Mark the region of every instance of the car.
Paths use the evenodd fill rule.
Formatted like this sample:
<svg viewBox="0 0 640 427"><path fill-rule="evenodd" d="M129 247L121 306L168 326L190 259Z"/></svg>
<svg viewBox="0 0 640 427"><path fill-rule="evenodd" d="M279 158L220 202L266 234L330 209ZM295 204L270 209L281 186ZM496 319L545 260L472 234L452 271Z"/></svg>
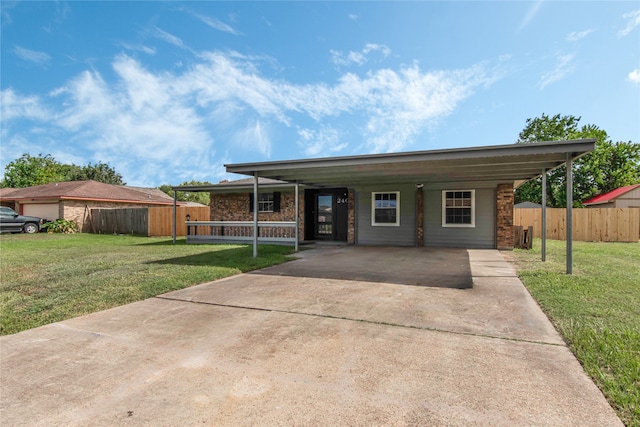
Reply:
<svg viewBox="0 0 640 427"><path fill-rule="evenodd" d="M0 206L0 233L18 232L22 232L30 234L40 232L42 224L46 221L44 219L37 217L20 215L10 208L4 206Z"/></svg>

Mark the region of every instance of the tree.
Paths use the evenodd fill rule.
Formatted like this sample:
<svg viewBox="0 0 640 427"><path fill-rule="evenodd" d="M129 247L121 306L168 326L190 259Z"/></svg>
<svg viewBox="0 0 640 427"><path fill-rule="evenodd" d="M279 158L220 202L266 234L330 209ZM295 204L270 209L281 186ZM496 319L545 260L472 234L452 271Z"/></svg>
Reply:
<svg viewBox="0 0 640 427"><path fill-rule="evenodd" d="M181 201L194 202L203 204L208 206L210 202L210 192L193 192L177 191L176 200ZM180 186L188 186L211 185L211 182L192 181L187 182L183 182ZM158 187L161 190L172 197L174 197L174 191L172 190L170 185L164 184Z"/></svg>
<svg viewBox="0 0 640 427"><path fill-rule="evenodd" d="M38 185L46 184L52 182L59 182L64 180L63 172L60 163L55 160L50 154L34 156L25 153L19 158L6 165L2 186L12 188L21 188Z"/></svg>
<svg viewBox="0 0 640 427"><path fill-rule="evenodd" d="M54 159L50 154L34 156L25 153L19 158L9 163L5 168L4 178L2 183L2 187L21 188L57 182L85 180L93 180L109 184L124 185L121 174L117 173L114 169L107 164L100 162L94 165L90 164L83 166L78 166L74 164L63 164Z"/></svg>
<svg viewBox="0 0 640 427"><path fill-rule="evenodd" d="M528 143L540 141L551 141L590 138L596 138L595 150L575 161L573 167L574 184L573 189L574 206L580 206L583 201L598 194L604 193L619 187L640 182L640 144L631 142L612 142L605 131L592 124L578 127L581 117L556 115L551 117L543 113L540 118L527 119L525 128L519 135L518 143ZM553 207L566 207L566 167L562 166L547 174L547 205ZM516 203L527 201L541 203L541 178L522 184L516 191L515 198Z"/></svg>
<svg viewBox="0 0 640 427"><path fill-rule="evenodd" d="M118 173L111 167L107 164L99 162L94 165L90 163L88 165L81 167L74 165L70 165L69 174L67 180L71 181L86 180L92 180L104 183L116 185L125 185L122 178L122 175Z"/></svg>

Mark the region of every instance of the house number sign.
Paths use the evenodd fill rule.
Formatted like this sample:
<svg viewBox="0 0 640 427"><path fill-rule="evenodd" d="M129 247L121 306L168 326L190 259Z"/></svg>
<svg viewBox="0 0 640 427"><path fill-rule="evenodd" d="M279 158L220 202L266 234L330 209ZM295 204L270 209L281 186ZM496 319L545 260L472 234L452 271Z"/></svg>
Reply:
<svg viewBox="0 0 640 427"><path fill-rule="evenodd" d="M348 198L337 198L337 204L347 204L348 202Z"/></svg>

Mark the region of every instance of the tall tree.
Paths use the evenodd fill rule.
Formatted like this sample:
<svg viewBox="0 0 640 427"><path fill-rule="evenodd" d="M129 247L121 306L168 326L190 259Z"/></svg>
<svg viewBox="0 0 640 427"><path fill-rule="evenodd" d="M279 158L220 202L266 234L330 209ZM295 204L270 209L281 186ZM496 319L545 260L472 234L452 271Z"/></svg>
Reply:
<svg viewBox="0 0 640 427"><path fill-rule="evenodd" d="M16 188L21 188L38 185L46 184L52 182L59 182L64 180L62 165L49 154L45 156L41 154L35 157L25 153L19 158L7 164L2 184L3 187Z"/></svg>
<svg viewBox="0 0 640 427"><path fill-rule="evenodd" d="M92 180L109 184L120 185L125 185L122 178L122 175L117 172L107 164L99 162L94 165L90 164L81 167L74 165L70 165L68 180L72 181L85 180Z"/></svg>
<svg viewBox="0 0 640 427"><path fill-rule="evenodd" d="M176 200L181 201L194 202L203 204L208 206L210 202L210 192L193 192L177 191ZM199 181L191 180L193 181L184 182L179 186L188 186L211 185L211 183L206 181ZM170 185L164 184L158 187L161 190L172 197L174 196L174 191L172 190Z"/></svg>
<svg viewBox="0 0 640 427"><path fill-rule="evenodd" d="M118 173L111 167L107 164L100 162L94 165L90 164L83 166L78 166L74 164L63 164L54 159L50 154L34 156L25 153L19 158L9 163L5 168L4 177L2 183L2 187L20 188L57 182L85 180L93 180L110 184L121 185L125 184L122 179L122 175Z"/></svg>
<svg viewBox="0 0 640 427"><path fill-rule="evenodd" d="M573 171L574 178L573 193L574 206L579 206L586 199L622 186L640 182L640 144L631 142L612 142L605 131L591 124L578 128L580 117L542 114L539 118L527 119L525 128L519 135L518 143L523 143L590 138L596 138L595 150L575 161ZM566 167L562 166L547 174L547 205L553 207L566 207ZM541 178L524 183L516 191L515 202L530 201L541 203Z"/></svg>

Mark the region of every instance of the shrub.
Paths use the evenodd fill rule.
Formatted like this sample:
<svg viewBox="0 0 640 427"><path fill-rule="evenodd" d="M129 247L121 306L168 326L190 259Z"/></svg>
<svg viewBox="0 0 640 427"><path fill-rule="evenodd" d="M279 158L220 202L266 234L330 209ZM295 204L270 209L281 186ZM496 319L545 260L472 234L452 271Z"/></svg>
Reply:
<svg viewBox="0 0 640 427"><path fill-rule="evenodd" d="M48 231L46 233L59 233L72 234L78 232L78 225L74 221L70 221L65 219L57 219L57 220L43 224L42 228Z"/></svg>

